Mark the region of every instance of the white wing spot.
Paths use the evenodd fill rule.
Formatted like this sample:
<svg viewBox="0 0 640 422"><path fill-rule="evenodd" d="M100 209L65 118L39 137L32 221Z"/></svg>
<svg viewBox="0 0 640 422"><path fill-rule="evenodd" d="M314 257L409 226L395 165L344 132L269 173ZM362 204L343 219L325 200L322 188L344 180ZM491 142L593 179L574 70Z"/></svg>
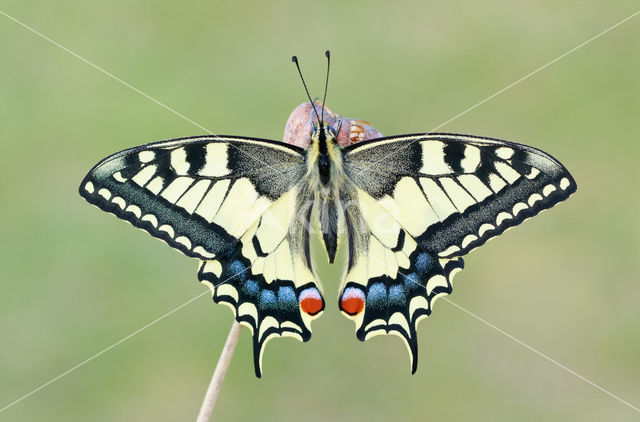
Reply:
<svg viewBox="0 0 640 422"><path fill-rule="evenodd" d="M528 204L532 207L535 202L542 200L543 198L540 194L536 193L535 193L531 195L528 200Z"/></svg>
<svg viewBox="0 0 640 422"><path fill-rule="evenodd" d="M420 178L420 183L424 191L426 197L429 203L441 221L445 219L450 215L458 212L453 203L449 199L443 190L431 179L422 177L424 178Z"/></svg>
<svg viewBox="0 0 640 422"><path fill-rule="evenodd" d="M479 232L479 236L481 237L485 234L484 233L490 230L494 230L495 228L496 227L489 223L485 223L481 225L478 232Z"/></svg>
<svg viewBox="0 0 640 422"><path fill-rule="evenodd" d="M212 261L207 261L204 263L204 267L202 269L203 273L209 273L214 274L217 278L218 276L219 278L222 273L222 267L220 262L216 260L210 260Z"/></svg>
<svg viewBox="0 0 640 422"><path fill-rule="evenodd" d="M155 157L155 153L152 151L146 150L148 151L142 151L138 154L138 158L141 163L146 163L152 161Z"/></svg>
<svg viewBox="0 0 640 422"><path fill-rule="evenodd" d="M272 316L269 316L265 317L260 325L258 336L259 339L263 339L262 338L267 330L272 327L277 328L279 327L278 321L273 317Z"/></svg>
<svg viewBox="0 0 640 422"><path fill-rule="evenodd" d="M193 252L201 256L206 258L211 259L215 257L215 254L211 253L207 251L202 247L200 246L198 246L193 249Z"/></svg>
<svg viewBox="0 0 640 422"><path fill-rule="evenodd" d="M562 190L566 190L569 187L570 183L568 179L566 178L562 178L560 182L560 187Z"/></svg>
<svg viewBox="0 0 640 422"><path fill-rule="evenodd" d="M401 206L398 210L400 215L402 216L400 221L411 235L416 236L422 233L430 226L439 221L438 217L425 198L415 180L410 177L404 177L398 181L394 189L393 198L397 204ZM393 236L397 239L397 231L392 230ZM389 229L390 224L386 224L386 229Z"/></svg>
<svg viewBox="0 0 640 422"><path fill-rule="evenodd" d="M435 288L440 286L444 287L448 287L448 284L446 278L442 275L439 274L432 277L427 281L426 286L426 291L427 295L430 295Z"/></svg>
<svg viewBox="0 0 640 422"><path fill-rule="evenodd" d="M401 326L405 331L408 335L410 333L410 329L407 321L403 314L399 312L395 312L389 319L389 325L396 324Z"/></svg>
<svg viewBox="0 0 640 422"><path fill-rule="evenodd" d="M438 141L427 141L421 142L423 165L421 171L422 173L432 175L452 174L452 169L444 160L445 156L444 149L445 144Z"/></svg>
<svg viewBox="0 0 640 422"><path fill-rule="evenodd" d="M510 166L508 164L501 162L496 162L494 165L496 169L500 174L508 183L512 184L522 176Z"/></svg>
<svg viewBox="0 0 640 422"><path fill-rule="evenodd" d="M172 238L174 237L175 233L172 227L166 224L164 224L157 229L160 231L162 231L166 233Z"/></svg>
<svg viewBox="0 0 640 422"><path fill-rule="evenodd" d="M412 298L409 304L409 314L412 320L415 312L419 309L429 309L429 304L427 300L422 296L414 296L416 297Z"/></svg>
<svg viewBox="0 0 640 422"><path fill-rule="evenodd" d="M246 315L251 317L254 321L254 323L257 322L258 316L257 309L254 304L253 304L249 302L244 302L246 303L241 304L238 309L238 315L240 316L244 316Z"/></svg>
<svg viewBox="0 0 640 422"><path fill-rule="evenodd" d="M233 298L237 303L239 299L237 289L232 286L231 284L226 283L218 285L217 288L217 295L220 296L229 296Z"/></svg>
<svg viewBox="0 0 640 422"><path fill-rule="evenodd" d="M170 157L171 165L175 171L179 175L187 175L189 170L190 166L189 162L187 161L186 152L184 148L177 148L170 153Z"/></svg>
<svg viewBox="0 0 640 422"><path fill-rule="evenodd" d="M127 179L122 176L120 171L117 172L112 175L112 176L115 180L121 183L127 182L126 181Z"/></svg>
<svg viewBox="0 0 640 422"><path fill-rule="evenodd" d="M156 165L149 165L145 167L134 176L133 176L132 180L140 186L144 186L152 177L156 171Z"/></svg>
<svg viewBox="0 0 640 422"><path fill-rule="evenodd" d="M98 194L104 198L104 199L109 200L111 196L111 192L107 189L105 188L101 188L98 192Z"/></svg>
<svg viewBox="0 0 640 422"><path fill-rule="evenodd" d="M497 193L507 185L506 183L501 177L494 173L490 173L489 176L489 184L492 190L496 193Z"/></svg>
<svg viewBox="0 0 640 422"><path fill-rule="evenodd" d="M548 196L557 189L556 188L556 187L550 183L543 188L542 192L544 196Z"/></svg>
<svg viewBox="0 0 640 422"><path fill-rule="evenodd" d="M511 219L512 217L509 213L505 212L500 212L497 216L496 221L496 225L499 226L506 220Z"/></svg>
<svg viewBox="0 0 640 422"><path fill-rule="evenodd" d="M193 185L178 201L176 205L181 207L185 209L188 213L192 214L201 201L204 195L211 183L211 180L200 180Z"/></svg>
<svg viewBox="0 0 640 422"><path fill-rule="evenodd" d="M146 186L147 189L156 195L158 195L162 189L163 187L163 178L159 176L157 176L150 181Z"/></svg>
<svg viewBox="0 0 640 422"><path fill-rule="evenodd" d="M125 209L126 205L126 203L124 199L120 197L114 197L112 200L113 203L117 205L123 210Z"/></svg>
<svg viewBox="0 0 640 422"><path fill-rule="evenodd" d="M449 197L453 202L457 209L462 212L467 208L475 204L476 202L456 181L450 178L443 177L439 179L439 180L446 192Z"/></svg>
<svg viewBox="0 0 640 422"><path fill-rule="evenodd" d="M193 182L193 179L188 177L177 177L161 194L161 196L171 203L175 203Z"/></svg>
<svg viewBox="0 0 640 422"><path fill-rule="evenodd" d="M513 155L515 151L511 148L505 147L501 147L496 150L496 155L500 158L506 160L510 159Z"/></svg>
<svg viewBox="0 0 640 422"><path fill-rule="evenodd" d="M156 217L154 215L150 214L147 214L141 218L141 221L148 221L153 227L157 227L158 225L158 221Z"/></svg>
<svg viewBox="0 0 640 422"><path fill-rule="evenodd" d="M217 143L213 142L206 145L206 150L205 163L202 169L197 173L200 175L210 177L220 177L229 174L229 170L227 167L227 155L228 143Z"/></svg>
<svg viewBox="0 0 640 422"><path fill-rule="evenodd" d="M540 173L540 172L537 168L533 167L532 166L530 173L529 173L525 176L529 179L533 179L539 175Z"/></svg>
<svg viewBox="0 0 640 422"><path fill-rule="evenodd" d="M461 166L465 173L471 173L475 171L480 164L480 149L474 146L470 145L466 145L464 151L464 157L461 161Z"/></svg>
<svg viewBox="0 0 640 422"><path fill-rule="evenodd" d="M176 242L184 246L188 249L190 250L192 246L191 242L187 237L183 236L179 236L175 238L175 240Z"/></svg>
<svg viewBox="0 0 640 422"><path fill-rule="evenodd" d="M516 203L513 208L513 215L515 216L520 212L528 208L528 207L525 203L522 202Z"/></svg>
<svg viewBox="0 0 640 422"><path fill-rule="evenodd" d="M141 216L141 210L138 206L134 205L130 205L124 210L127 212L129 212L133 214L139 219Z"/></svg>
<svg viewBox="0 0 640 422"><path fill-rule="evenodd" d="M471 235L467 235L463 240L461 244L462 248L465 248L474 241L478 239L477 236L470 234Z"/></svg>
<svg viewBox="0 0 640 422"><path fill-rule="evenodd" d="M459 175L458 179L460 182L473 197L479 202L483 200L494 193L485 185L482 182L477 176L470 174Z"/></svg>
<svg viewBox="0 0 640 422"><path fill-rule="evenodd" d="M454 244L443 251L438 255L443 256L448 256L461 250L460 249L460 248Z"/></svg>
<svg viewBox="0 0 640 422"><path fill-rule="evenodd" d="M230 183L228 179L217 182L209 191L205 196L199 206L197 207L195 212L203 217L208 223L212 222L224 198Z"/></svg>
<svg viewBox="0 0 640 422"><path fill-rule="evenodd" d="M92 182L87 182L84 187L86 191L92 194L92 192L93 194L95 189Z"/></svg>

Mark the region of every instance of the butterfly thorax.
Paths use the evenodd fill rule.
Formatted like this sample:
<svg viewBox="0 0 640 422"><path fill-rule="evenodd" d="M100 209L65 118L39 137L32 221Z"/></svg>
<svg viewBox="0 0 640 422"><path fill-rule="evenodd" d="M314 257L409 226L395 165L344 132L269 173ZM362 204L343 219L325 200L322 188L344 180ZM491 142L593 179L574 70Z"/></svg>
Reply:
<svg viewBox="0 0 640 422"><path fill-rule="evenodd" d="M355 188L350 180L346 177L343 166L343 153L342 148L336 141L336 133L334 129L321 123L313 129L310 136L311 142L306 151L306 164L307 168L304 181L298 193L298 216L305 221L304 231L300 231L294 236L304 244L308 244L309 231L312 226L312 218L318 218L321 232L329 262L334 261L338 245L338 240L345 227L345 205L352 202L355 194ZM351 213L359 211L351 209Z"/></svg>

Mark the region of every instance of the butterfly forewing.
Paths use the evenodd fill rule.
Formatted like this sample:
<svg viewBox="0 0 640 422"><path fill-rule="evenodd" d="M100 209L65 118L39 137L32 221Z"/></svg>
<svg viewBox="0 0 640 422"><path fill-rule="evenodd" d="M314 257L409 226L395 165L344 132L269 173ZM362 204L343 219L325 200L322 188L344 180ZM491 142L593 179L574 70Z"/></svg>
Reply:
<svg viewBox="0 0 640 422"><path fill-rule="evenodd" d="M433 255L444 258L464 255L493 237L565 199L576 190L575 182L567 170L551 156L532 147L501 140L460 135L440 134L424 134L379 139L345 148L345 169L349 177L360 187L376 199L416 240L422 249Z"/></svg>
<svg viewBox="0 0 640 422"><path fill-rule="evenodd" d="M153 143L119 152L101 161L86 176L80 187L80 194L93 204L147 231L189 256L207 259L230 252L244 231L279 197L290 189L302 176L304 169L304 158L299 149L278 143L251 139L219 137L198 137Z"/></svg>
<svg viewBox="0 0 640 422"><path fill-rule="evenodd" d="M86 176L80 187L80 193L91 203L145 230L187 255L201 259L198 279L211 288L215 300L231 307L238 321L249 327L253 333L256 374L261 375L262 352L268 340L279 335L289 335L305 341L311 337L310 321L321 313L325 303L317 287L315 278L306 264L304 248L290 239L289 228L295 220L297 186L305 171L303 151L296 147L275 142L248 138L208 136L159 142L119 152L101 161Z"/></svg>
<svg viewBox="0 0 640 422"><path fill-rule="evenodd" d="M440 296L452 293L452 276L464 267L462 256L509 228L565 199L576 190L575 180L559 162L547 154L534 148L501 140L449 134L422 134L378 139L344 148L344 167L347 178L357 186L357 199L362 222L359 227L366 241L349 243L349 267L343 282L340 300L341 311L356 323L356 335L362 341L379 334L395 334L403 339L410 353L412 371L416 371L417 361L416 323L431 313L434 301Z"/></svg>
<svg viewBox="0 0 640 422"><path fill-rule="evenodd" d="M291 336L306 342L311 337L311 321L323 311L325 304L312 265L309 228L315 220L326 246L327 258L331 260L340 244L345 244L348 252L339 301L340 310L356 323L356 336L362 341L379 334L395 334L403 339L410 353L412 372L417 368L417 323L431 312L435 299L451 292L453 275L464 267L462 256L509 228L567 198L577 188L574 179L556 159L535 148L496 139L446 134L420 134L364 141L344 148L333 142L331 181L319 177L316 161L320 149L317 136L307 150L281 143L251 138L206 136L154 143L116 153L97 164L82 181L80 192L89 202L151 233L187 255L201 259L197 278L211 289L214 301L230 306L237 320L252 330L256 376L261 376L264 345L275 336Z"/></svg>

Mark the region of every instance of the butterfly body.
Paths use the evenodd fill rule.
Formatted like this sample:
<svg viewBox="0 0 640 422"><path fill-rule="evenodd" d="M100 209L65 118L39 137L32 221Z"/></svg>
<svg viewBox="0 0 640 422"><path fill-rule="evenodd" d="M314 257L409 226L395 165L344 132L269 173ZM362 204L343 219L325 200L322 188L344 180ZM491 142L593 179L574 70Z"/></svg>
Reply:
<svg viewBox="0 0 640 422"><path fill-rule="evenodd" d="M231 307L236 319L252 331L256 376L261 376L264 345L275 336L290 336L306 342L311 336L311 321L320 316L326 306L316 271L319 258L333 263L339 248L346 253L338 299L338 309L355 323L357 339L364 340L380 334L395 334L404 341L410 353L412 373L417 369L417 323L431 313L436 298L451 293L453 275L464 267L463 256L507 229L567 198L577 188L574 180L562 164L544 152L528 146L495 139L453 134L415 134L341 144L336 139L341 129L321 123L314 124L308 140L299 140L295 145L309 145L305 148L273 141L232 136L206 136L158 142L122 151L102 160L84 178L79 193L91 203L149 232L187 255L200 260L198 279L211 289L214 301ZM310 253L313 227L319 227L326 255Z"/></svg>

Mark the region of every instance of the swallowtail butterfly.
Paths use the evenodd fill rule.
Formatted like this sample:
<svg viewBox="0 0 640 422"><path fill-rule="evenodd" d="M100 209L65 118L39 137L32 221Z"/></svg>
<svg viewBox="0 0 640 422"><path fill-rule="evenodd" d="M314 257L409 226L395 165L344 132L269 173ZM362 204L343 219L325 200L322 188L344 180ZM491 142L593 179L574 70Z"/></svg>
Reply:
<svg viewBox="0 0 640 422"><path fill-rule="evenodd" d="M576 189L576 183L564 166L548 154L533 147L497 139L464 135L429 133L376 138L343 146L335 140L342 122L329 126L315 111L310 122L311 133L297 145L237 136L203 136L163 141L135 147L111 155L94 166L81 183L80 193L87 201L150 233L188 256L199 260L198 279L211 288L214 301L231 307L237 321L248 327L253 335L255 374L261 377L264 346L273 337L290 336L306 342L311 338L311 321L320 316L326 305L315 269L318 258L333 262L339 249L347 251L338 301L340 311L355 322L357 338L362 341L379 334L395 334L404 340L409 351L412 373L417 369L417 323L431 313L436 298L452 293L452 277L463 268L463 256L506 230L568 198ZM319 228L326 255L318 257L309 252L313 227Z"/></svg>

